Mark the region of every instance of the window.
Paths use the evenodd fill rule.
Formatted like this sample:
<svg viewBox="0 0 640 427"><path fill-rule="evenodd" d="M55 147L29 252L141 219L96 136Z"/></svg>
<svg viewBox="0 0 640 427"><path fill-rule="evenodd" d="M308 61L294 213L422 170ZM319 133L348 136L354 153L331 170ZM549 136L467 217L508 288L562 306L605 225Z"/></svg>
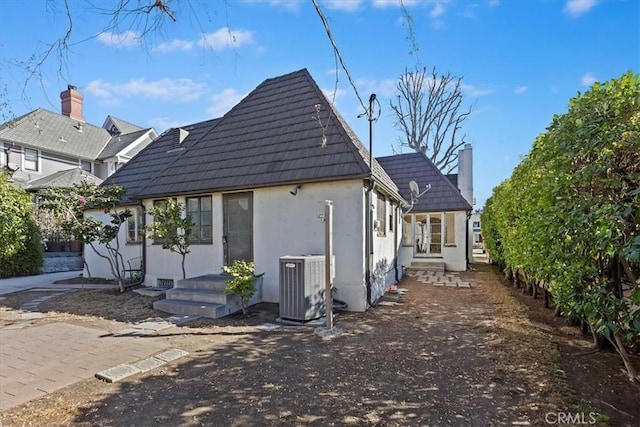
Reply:
<svg viewBox="0 0 640 427"><path fill-rule="evenodd" d="M187 198L187 215L191 217L194 225L191 239L193 243L212 243L212 201L211 196L205 196L203 197L197 197Z"/></svg>
<svg viewBox="0 0 640 427"><path fill-rule="evenodd" d="M157 207L161 209L166 210L167 203L166 200L154 200L153 203L154 207ZM156 236L153 237L154 241L154 244L161 244L165 243L166 239L164 238L160 238Z"/></svg>
<svg viewBox="0 0 640 427"><path fill-rule="evenodd" d="M386 221L387 217L386 212L386 199L382 194L378 193L377 196L377 202L376 217L378 225L377 231L379 236L386 236Z"/></svg>
<svg viewBox="0 0 640 427"><path fill-rule="evenodd" d="M39 171L39 160L38 151L36 150L25 148L24 151L24 166L25 170L34 171Z"/></svg>
<svg viewBox="0 0 640 427"><path fill-rule="evenodd" d="M131 212L132 216L127 219L127 243L141 243L143 238L143 225L142 210L139 206Z"/></svg>
<svg viewBox="0 0 640 427"><path fill-rule="evenodd" d="M408 214L403 216L402 242L402 246L413 246L413 215Z"/></svg>
<svg viewBox="0 0 640 427"><path fill-rule="evenodd" d="M81 168L85 171L91 173L92 173L92 162L86 161L82 160L84 161L81 161Z"/></svg>
<svg viewBox="0 0 640 427"><path fill-rule="evenodd" d="M456 241L455 240L455 213L449 212L445 214L445 245L455 245Z"/></svg>

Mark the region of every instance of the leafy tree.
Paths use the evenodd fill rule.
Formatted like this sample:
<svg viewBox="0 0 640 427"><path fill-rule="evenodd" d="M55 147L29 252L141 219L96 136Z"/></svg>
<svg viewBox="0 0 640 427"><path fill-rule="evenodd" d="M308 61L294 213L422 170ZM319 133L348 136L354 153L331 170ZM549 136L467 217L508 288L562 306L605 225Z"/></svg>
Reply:
<svg viewBox="0 0 640 427"><path fill-rule="evenodd" d="M13 187L10 182L10 174L5 170L0 170L0 243L0 277L7 277L38 274L43 262L42 245L39 230L34 218L32 198L22 189Z"/></svg>
<svg viewBox="0 0 640 427"><path fill-rule="evenodd" d="M232 277L229 279L225 280L226 286L224 290L225 293L232 293L239 296L241 300L241 305L243 313L246 317L248 313L247 303L256 292L255 283L256 279L261 277L265 274L263 273L256 275L254 268L254 263L240 260L234 260L231 266L223 266L223 271Z"/></svg>
<svg viewBox="0 0 640 427"><path fill-rule="evenodd" d="M181 266L184 280L186 277L185 262L187 253L190 253L190 247L194 224L190 215L184 215L186 210L184 205L169 197L165 202L164 206L155 206L148 211L154 218L154 222L147 227L148 237L161 240L162 244L162 248L181 255Z"/></svg>
<svg viewBox="0 0 640 427"><path fill-rule="evenodd" d="M445 74L439 74L434 67L430 73L425 67L416 67L412 69L407 69L399 78L396 85L396 101L390 101L390 106L395 116L395 125L404 134L400 141L401 146L406 146L418 152L425 153L441 171L448 173L457 167L458 150L465 144L465 135L461 133L462 125L471 112L471 108L465 109L462 105L463 101L462 78L453 76L449 73Z"/></svg>
<svg viewBox="0 0 640 427"><path fill-rule="evenodd" d="M118 283L120 292L125 292L125 279L124 275L125 263L120 250L121 244L118 237L121 226L133 215L128 209L121 208L121 202L126 190L120 186L99 186L85 182L81 182L69 188L50 188L42 190L40 194L41 208L52 211L56 217L62 221L62 226L65 233L82 243L89 245L96 254L108 262L113 276ZM84 214L87 209L98 209L111 216L110 222L106 224L90 216ZM97 245L105 250L105 253L101 252Z"/></svg>

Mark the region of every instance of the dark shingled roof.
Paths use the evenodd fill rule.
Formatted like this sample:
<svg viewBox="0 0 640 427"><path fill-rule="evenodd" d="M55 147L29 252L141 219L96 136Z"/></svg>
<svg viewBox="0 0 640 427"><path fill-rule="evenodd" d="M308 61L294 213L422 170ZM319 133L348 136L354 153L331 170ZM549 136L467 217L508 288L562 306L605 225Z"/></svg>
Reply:
<svg viewBox="0 0 640 427"><path fill-rule="evenodd" d="M377 160L396 184L405 200L411 200L411 194L409 186L409 182L414 179L422 192L428 184L431 184L431 189L421 196L411 211L416 212L469 211L473 209L448 178L444 176L432 162L422 153L409 153L383 157L378 157Z"/></svg>
<svg viewBox="0 0 640 427"><path fill-rule="evenodd" d="M116 183L128 188L128 196L136 199L203 192L245 189L292 183L316 182L360 177L364 178L370 175L368 152L321 91L306 69L265 80L222 118L181 128L190 132L178 150L167 153L175 143L173 139L176 130L167 131L116 172L105 184ZM374 159L373 176L387 193L399 198L398 189L382 167ZM323 147L323 134L327 145Z"/></svg>

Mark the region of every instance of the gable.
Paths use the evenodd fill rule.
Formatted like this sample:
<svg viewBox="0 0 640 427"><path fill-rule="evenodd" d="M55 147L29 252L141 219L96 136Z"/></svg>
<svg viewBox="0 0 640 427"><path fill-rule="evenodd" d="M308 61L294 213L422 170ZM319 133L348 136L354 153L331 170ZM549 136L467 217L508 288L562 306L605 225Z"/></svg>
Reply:
<svg viewBox="0 0 640 427"><path fill-rule="evenodd" d="M469 211L473 209L448 178L442 174L434 164L422 153L410 153L376 158L398 187L401 195L407 200L411 201L411 192L409 186L410 181L416 181L422 193L427 185L431 185L431 189L422 195L412 209L413 212Z"/></svg>

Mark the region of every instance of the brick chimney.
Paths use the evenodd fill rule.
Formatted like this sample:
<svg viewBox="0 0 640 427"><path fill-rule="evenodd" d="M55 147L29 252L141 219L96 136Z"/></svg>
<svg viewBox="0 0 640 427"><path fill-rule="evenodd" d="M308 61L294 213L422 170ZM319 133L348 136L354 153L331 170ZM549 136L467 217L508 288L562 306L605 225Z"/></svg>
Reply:
<svg viewBox="0 0 640 427"><path fill-rule="evenodd" d="M62 110L62 114L81 122L86 122L82 114L83 96L77 89L74 85L68 85L68 89L60 93L61 102Z"/></svg>

